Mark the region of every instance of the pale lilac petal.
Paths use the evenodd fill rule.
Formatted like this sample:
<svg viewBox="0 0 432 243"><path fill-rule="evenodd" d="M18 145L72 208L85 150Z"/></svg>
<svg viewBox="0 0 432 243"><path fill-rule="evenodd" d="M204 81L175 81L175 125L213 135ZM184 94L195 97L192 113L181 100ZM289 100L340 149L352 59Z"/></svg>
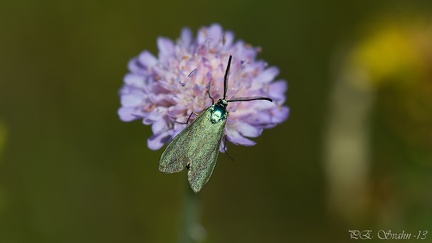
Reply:
<svg viewBox="0 0 432 243"><path fill-rule="evenodd" d="M217 24L214 24L210 26L208 30L208 38L212 43L212 45L214 45L220 41L223 37L222 34L222 30L221 26Z"/></svg>
<svg viewBox="0 0 432 243"><path fill-rule="evenodd" d="M166 112L160 111L162 110L156 110L156 109L146 114L146 116L143 120L143 122L145 122L147 124L156 122L160 120L165 116Z"/></svg>
<svg viewBox="0 0 432 243"><path fill-rule="evenodd" d="M168 126L166 121L164 119L160 119L156 121L152 124L152 131L154 134L158 134L163 132L163 131L167 130Z"/></svg>
<svg viewBox="0 0 432 243"><path fill-rule="evenodd" d="M172 131L171 135L174 137L178 135L187 125L185 124L178 123L174 123L174 131Z"/></svg>
<svg viewBox="0 0 432 243"><path fill-rule="evenodd" d="M266 124L272 123L272 116L270 113L266 112L261 112L263 113L256 113L248 118L249 123L255 126L260 127L264 127L265 123Z"/></svg>
<svg viewBox="0 0 432 243"><path fill-rule="evenodd" d="M286 92L287 88L287 83L283 80L278 81L274 82L269 85L270 89L269 93L278 93L282 94Z"/></svg>
<svg viewBox="0 0 432 243"><path fill-rule="evenodd" d="M205 87L195 84L193 88L193 93L196 97L197 96L203 93L203 91L205 88Z"/></svg>
<svg viewBox="0 0 432 243"><path fill-rule="evenodd" d="M124 80L125 84L129 85L133 87L140 88L144 88L146 83L144 81L144 76L134 74L128 73L130 74L125 75Z"/></svg>
<svg viewBox="0 0 432 243"><path fill-rule="evenodd" d="M118 114L121 120L125 122L129 122L140 118L135 111L135 109L134 108L126 107L122 107L118 109Z"/></svg>
<svg viewBox="0 0 432 243"><path fill-rule="evenodd" d="M143 51L139 56L138 59L141 64L145 67L153 67L158 61L151 53L147 51Z"/></svg>
<svg viewBox="0 0 432 243"><path fill-rule="evenodd" d="M173 54L174 52L174 43L169 39L161 37L159 37L157 41L158 51L159 49L159 55L162 56L168 56Z"/></svg>
<svg viewBox="0 0 432 243"><path fill-rule="evenodd" d="M274 114L273 118L273 122L276 123L280 123L284 121L288 118L290 110L288 107L282 107L279 109L274 109L276 110L272 113Z"/></svg>
<svg viewBox="0 0 432 243"><path fill-rule="evenodd" d="M280 103L284 103L285 101L285 93L287 89L287 83L283 80L279 81L277 81L270 84L269 86L269 90L268 92L271 98L275 100L276 102Z"/></svg>
<svg viewBox="0 0 432 243"><path fill-rule="evenodd" d="M204 28L202 28L198 31L197 35L196 40L198 42L196 43L201 45L202 44L207 40L208 36L208 30Z"/></svg>
<svg viewBox="0 0 432 243"><path fill-rule="evenodd" d="M179 43L183 49L187 49L190 45L192 41L192 31L188 28L183 28L182 32L181 33L180 43Z"/></svg>
<svg viewBox="0 0 432 243"><path fill-rule="evenodd" d="M224 47L230 47L232 44L234 40L234 34L232 32L228 31L229 32L225 32L224 41L225 41L224 43Z"/></svg>
<svg viewBox="0 0 432 243"><path fill-rule="evenodd" d="M162 133L160 134L156 134L147 139L147 146L152 150L157 150L161 148L162 148L165 143L166 140L169 140L170 137L171 136L166 133Z"/></svg>
<svg viewBox="0 0 432 243"><path fill-rule="evenodd" d="M132 94L121 95L121 102L122 106L127 107L133 107L139 105L143 100L143 99L142 95Z"/></svg>
<svg viewBox="0 0 432 243"><path fill-rule="evenodd" d="M261 135L262 131L262 129L254 126L250 124L243 122L238 122L238 124L236 124L236 127L239 132L242 136L249 137L257 137Z"/></svg>
<svg viewBox="0 0 432 243"><path fill-rule="evenodd" d="M139 74L146 75L148 74L148 70L146 69L144 69L144 67L140 62L138 58L132 58L128 63L128 69L134 74Z"/></svg>
<svg viewBox="0 0 432 243"><path fill-rule="evenodd" d="M156 95L154 94L150 94L149 97L149 99L152 103L160 105L168 105L168 102L166 102L167 96L164 94L160 94Z"/></svg>
<svg viewBox="0 0 432 243"><path fill-rule="evenodd" d="M257 81L261 83L268 83L272 81L278 74L279 72L278 68L274 67L269 67L261 73L259 75L257 78Z"/></svg>
<svg viewBox="0 0 432 243"><path fill-rule="evenodd" d="M230 142L237 145L238 144L240 144L246 146L252 146L256 144L255 142L246 138L242 136L241 136L239 132L234 130L228 130L227 133L227 137Z"/></svg>

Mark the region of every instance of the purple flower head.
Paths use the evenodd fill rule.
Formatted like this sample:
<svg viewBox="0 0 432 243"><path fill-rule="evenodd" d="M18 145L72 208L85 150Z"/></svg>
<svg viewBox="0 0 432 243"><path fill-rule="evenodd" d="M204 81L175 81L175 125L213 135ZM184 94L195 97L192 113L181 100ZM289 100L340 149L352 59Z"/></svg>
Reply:
<svg viewBox="0 0 432 243"><path fill-rule="evenodd" d="M213 104L207 93L208 90L215 101L222 98L224 89L224 75L229 56L233 56L228 84L227 98L260 96L272 98L273 102L264 101L230 102L227 109L229 113L226 124L225 131L228 140L235 144L250 146L256 144L246 137L258 137L265 128L271 128L287 119L289 111L288 107L282 105L285 101L285 93L287 89L287 83L283 80L273 81L280 71L275 67L268 67L266 62L255 59L259 49L247 44L240 40L235 42L233 33L228 31L224 32L219 24L214 24L209 27L202 27L194 39L189 28L183 29L180 38L175 42L169 39L161 37L156 41L160 53L157 58L148 51L144 51L129 62L128 67L130 71L124 78L124 84L120 91L121 106L118 111L121 121L131 121L142 118L143 123L152 126L153 135L148 139L148 147L153 150L159 149L172 140L186 125L186 121L190 124L195 117L194 115L188 120L191 113L200 113ZM220 149L223 153L225 146L222 142Z"/></svg>

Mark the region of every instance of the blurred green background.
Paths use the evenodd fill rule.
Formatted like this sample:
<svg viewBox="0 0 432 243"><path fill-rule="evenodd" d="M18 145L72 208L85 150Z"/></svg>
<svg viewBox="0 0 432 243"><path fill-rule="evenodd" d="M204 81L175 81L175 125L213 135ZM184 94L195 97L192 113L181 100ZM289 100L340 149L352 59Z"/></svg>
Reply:
<svg viewBox="0 0 432 243"><path fill-rule="evenodd" d="M201 206L201 222L207 234L205 242L347 242L350 238L349 229L389 230L416 234L424 230L432 231L432 134L430 112L432 99L429 92L432 81L432 54L420 64L416 62L403 73L405 81L421 80L407 90L405 85L374 85L381 80L398 80L399 74L363 77L345 71L355 68L368 72L368 56L359 55L362 61L346 65L356 51L367 45L368 35L381 32L377 25L395 18L406 26L429 23L430 32L432 1L275 1L81 1L22 1L2 0L0 8L0 242L175 242L178 236L183 198L186 193L186 174L165 175L158 172L157 167L162 150L150 151L145 143L152 130L140 122L124 123L119 120L116 110L120 107L118 94L128 61L145 49L157 55L156 38L161 35L177 40L182 27L189 26L195 33L199 27L217 22L225 29L234 31L236 37L263 49L259 57L280 68L279 78L286 79L289 85L287 105L292 109L289 119L281 125L264 132L254 148L230 145L230 154L235 160L222 155L210 181L200 194ZM348 174L342 169L336 170L332 167L330 151L342 148L330 138L334 128L343 127L344 119L333 119L334 111L342 116L357 100L366 105L363 120L368 126L346 130L368 135L363 140L360 165L362 172L355 184L349 178L335 179ZM334 86L342 76L375 84L358 90L360 98L351 96L333 105ZM348 193L338 190L339 181L345 183ZM384 61L372 59L379 64L395 56L379 55ZM356 160L358 155L347 150L349 158ZM348 108L336 108L337 104L348 104ZM422 50L432 50L426 41ZM390 53L399 53L400 48L396 47ZM346 141L359 139L357 134Z"/></svg>

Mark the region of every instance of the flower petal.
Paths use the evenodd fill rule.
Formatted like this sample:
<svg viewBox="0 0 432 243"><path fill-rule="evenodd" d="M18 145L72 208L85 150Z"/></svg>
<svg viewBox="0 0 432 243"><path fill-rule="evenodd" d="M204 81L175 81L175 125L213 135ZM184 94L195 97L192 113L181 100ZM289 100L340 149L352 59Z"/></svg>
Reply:
<svg viewBox="0 0 432 243"><path fill-rule="evenodd" d="M274 111L273 120L272 118L273 123L277 123L276 124L280 123L284 121L288 118L290 110L288 107L282 107L279 109L275 109Z"/></svg>
<svg viewBox="0 0 432 243"><path fill-rule="evenodd" d="M140 75L133 74L129 73L130 74L125 75L124 80L125 84L129 85L133 87L140 88L144 88L145 86L144 76Z"/></svg>
<svg viewBox="0 0 432 243"><path fill-rule="evenodd" d="M251 137L257 137L261 135L263 129L261 128L259 128L245 122L238 122L236 125L236 127L239 132L242 136Z"/></svg>
<svg viewBox="0 0 432 243"><path fill-rule="evenodd" d="M158 120L152 124L152 131L154 134L158 134L164 132L162 131L166 131L168 127L167 123L164 119L160 119Z"/></svg>
<svg viewBox="0 0 432 243"><path fill-rule="evenodd" d="M191 43L192 41L192 31L188 28L183 28L182 32L181 33L180 43L179 43L183 49L187 49Z"/></svg>
<svg viewBox="0 0 432 243"><path fill-rule="evenodd" d="M161 107L158 108L153 110L147 113L143 120L143 123L146 124L151 124L156 122L162 119L166 114L166 109L164 112Z"/></svg>
<svg viewBox="0 0 432 243"><path fill-rule="evenodd" d="M228 31L226 33L225 31L224 39L225 43L224 41L224 47L230 47L232 44L234 40L234 34L232 32Z"/></svg>
<svg viewBox="0 0 432 243"><path fill-rule="evenodd" d="M122 106L127 107L134 107L139 105L143 100L143 99L142 95L132 94L125 94L121 96L121 102Z"/></svg>
<svg viewBox="0 0 432 243"><path fill-rule="evenodd" d="M138 115L135 108L127 107L122 107L118 109L118 114L121 120L125 122L129 122L140 118L139 113Z"/></svg>
<svg viewBox="0 0 432 243"><path fill-rule="evenodd" d="M162 37L159 37L157 40L157 44L160 56L169 56L173 54L174 52L174 43L170 39Z"/></svg>
<svg viewBox="0 0 432 243"><path fill-rule="evenodd" d="M281 80L274 82L269 85L269 90L268 92L270 97L274 99L277 103L284 103L285 101L285 93L287 89L287 84L284 80Z"/></svg>
<svg viewBox="0 0 432 243"><path fill-rule="evenodd" d="M256 144L255 142L244 137L240 135L241 134L237 131L232 129L226 129L227 138L231 143L236 144L240 144L246 146L252 146Z"/></svg>
<svg viewBox="0 0 432 243"><path fill-rule="evenodd" d="M158 61L151 53L147 51L143 51L139 56L138 59L141 64L145 67L151 67L155 65Z"/></svg>
<svg viewBox="0 0 432 243"><path fill-rule="evenodd" d="M278 68L274 67L270 67L266 69L261 73L259 74L257 78L257 82L262 83L268 83L272 81L278 74L279 72Z"/></svg>
<svg viewBox="0 0 432 243"><path fill-rule="evenodd" d="M213 46L220 41L223 37L222 27L218 24L212 24L208 29L208 39L212 42L212 46Z"/></svg>
<svg viewBox="0 0 432 243"><path fill-rule="evenodd" d="M152 150L157 150L163 147L163 146L166 142L166 141L170 139L170 135L167 133L159 133L161 134L156 134L151 136L147 141L147 146Z"/></svg>

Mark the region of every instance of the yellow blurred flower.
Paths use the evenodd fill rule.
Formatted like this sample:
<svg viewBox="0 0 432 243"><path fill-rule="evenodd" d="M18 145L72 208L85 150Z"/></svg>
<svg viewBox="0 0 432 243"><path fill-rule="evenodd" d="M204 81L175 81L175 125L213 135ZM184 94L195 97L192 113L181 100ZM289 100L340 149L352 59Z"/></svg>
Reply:
<svg viewBox="0 0 432 243"><path fill-rule="evenodd" d="M432 23L426 18L416 16L406 17L387 18L380 21L376 21L369 26L367 34L353 47L348 59L351 67L365 77L361 79L361 86L368 87L377 92L378 107L380 108L380 116L391 128L405 140L416 145L426 146L428 148L432 147Z"/></svg>
<svg viewBox="0 0 432 243"><path fill-rule="evenodd" d="M432 42L432 34L431 27L423 23L424 21L407 18L400 20L385 20L372 27L370 33L356 46L351 55L352 64L367 71L371 85L378 87L397 84L406 86L409 83L416 82L424 78L427 74L430 64L426 60L431 58Z"/></svg>

